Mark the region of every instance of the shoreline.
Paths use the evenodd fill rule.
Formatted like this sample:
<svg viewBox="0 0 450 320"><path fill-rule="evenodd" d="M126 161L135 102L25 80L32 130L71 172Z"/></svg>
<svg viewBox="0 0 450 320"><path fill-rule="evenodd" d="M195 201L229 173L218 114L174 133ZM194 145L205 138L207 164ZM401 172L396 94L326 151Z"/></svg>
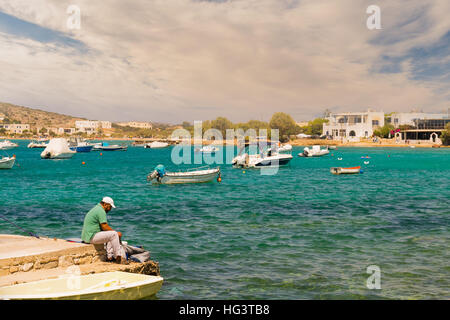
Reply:
<svg viewBox="0 0 450 320"><path fill-rule="evenodd" d="M314 145L344 147L382 147L405 148L409 147L420 148L450 148L450 145L440 145L430 142L405 144L404 142L400 143L396 143L390 139L382 139L381 142L371 142L367 141L359 142L348 142L344 143L339 141L318 139L298 139L287 142L293 146L310 146ZM112 138L108 137L104 138L95 137L91 139L87 138L87 140L119 141L152 141L167 140L167 138L159 138L161 139L153 138ZM2 136L0 140L37 140L32 138L24 138L22 137L18 138L6 137ZM201 145L207 145L214 144L216 141L203 140ZM223 141L218 145L225 145L227 141ZM194 145L192 138L191 140L191 145ZM236 141L231 144L236 145Z"/></svg>

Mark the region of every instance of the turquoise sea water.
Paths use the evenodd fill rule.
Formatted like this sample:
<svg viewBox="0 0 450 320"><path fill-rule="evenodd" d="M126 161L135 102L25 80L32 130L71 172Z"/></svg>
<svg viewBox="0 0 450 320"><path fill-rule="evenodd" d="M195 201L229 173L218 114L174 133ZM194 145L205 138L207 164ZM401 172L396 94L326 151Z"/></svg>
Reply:
<svg viewBox="0 0 450 320"><path fill-rule="evenodd" d="M104 196L112 196L118 208L108 214L109 224L122 233L129 244L142 245L151 251L152 259L158 261L165 283L156 298L163 299L419 299L449 298L450 278L450 149L394 148L341 148L322 158L301 158L297 156L303 147L293 147L294 158L288 167L280 169L275 176L262 176L258 170L233 169L229 164L221 165L223 181L205 184L158 186L147 183L146 176L157 164L163 163L171 170L177 167L170 164L171 149L147 149L130 146L127 152L95 152L75 155L71 160L40 160L41 149L26 149L27 141L17 141L21 147L7 152L16 155L18 165L11 170L0 170L0 213L24 228L45 236L63 238L80 237L84 215ZM377 265L381 270L381 290L371 290L366 287L369 265ZM364 174L335 176L328 171L331 166L362 166ZM0 233L24 234L1 219ZM360 159L367 154L372 159Z"/></svg>

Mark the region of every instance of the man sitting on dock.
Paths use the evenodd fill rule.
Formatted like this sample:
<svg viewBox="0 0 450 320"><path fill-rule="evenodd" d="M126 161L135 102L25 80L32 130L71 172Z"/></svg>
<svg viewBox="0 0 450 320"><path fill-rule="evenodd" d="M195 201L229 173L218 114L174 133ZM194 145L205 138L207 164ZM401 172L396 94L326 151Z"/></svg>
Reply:
<svg viewBox="0 0 450 320"><path fill-rule="evenodd" d="M116 208L113 199L109 197L104 197L101 202L89 211L85 216L81 238L84 243L99 244L106 244L107 259L111 262L114 258L117 263L125 264L127 261L125 251L121 244L120 240L122 236L121 232L115 231L108 225L106 215L112 208Z"/></svg>

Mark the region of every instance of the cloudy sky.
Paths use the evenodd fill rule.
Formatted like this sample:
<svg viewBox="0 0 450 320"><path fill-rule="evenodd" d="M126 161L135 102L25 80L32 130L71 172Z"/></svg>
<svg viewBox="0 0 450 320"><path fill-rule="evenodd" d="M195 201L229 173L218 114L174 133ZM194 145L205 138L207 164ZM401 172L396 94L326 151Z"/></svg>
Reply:
<svg viewBox="0 0 450 320"><path fill-rule="evenodd" d="M363 111L369 108L385 111L408 111L415 109L431 112L442 112L450 106L450 0L236 0L107 0L103 1L81 0L0 0L0 101L93 119L112 120L139 120L178 123L182 121L204 120L224 116L234 121L269 120L274 111L288 112L298 121L321 115L325 109L336 111ZM381 10L381 29L368 30L366 22L371 15L366 12L368 5L377 5ZM80 10L80 29L69 29L77 15L67 8L75 4Z"/></svg>

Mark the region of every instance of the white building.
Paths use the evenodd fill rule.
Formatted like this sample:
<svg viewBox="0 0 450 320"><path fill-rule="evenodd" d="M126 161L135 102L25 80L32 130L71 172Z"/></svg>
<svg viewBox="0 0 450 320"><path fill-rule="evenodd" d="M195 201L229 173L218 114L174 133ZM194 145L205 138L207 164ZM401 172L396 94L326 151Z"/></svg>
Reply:
<svg viewBox="0 0 450 320"><path fill-rule="evenodd" d="M131 122L118 122L117 125L122 126L127 126L135 128L148 129L152 129L152 124L149 122L145 122L133 121Z"/></svg>
<svg viewBox="0 0 450 320"><path fill-rule="evenodd" d="M384 112L377 112L370 110L366 112L329 113L331 114L328 118L327 116L328 122L323 124L323 134L331 137L336 140L359 140L359 138L368 138L372 136L374 130L384 126Z"/></svg>
<svg viewBox="0 0 450 320"><path fill-rule="evenodd" d="M443 119L448 116L447 114L427 113L419 112L400 113L394 112L390 117L390 123L396 128L397 128L402 125L406 125L415 126L415 120L439 119Z"/></svg>
<svg viewBox="0 0 450 320"><path fill-rule="evenodd" d="M30 125L28 124L0 124L0 128L4 128L7 132L12 133L22 134L25 130L30 131Z"/></svg>
<svg viewBox="0 0 450 320"><path fill-rule="evenodd" d="M81 121L75 121L75 125L77 132L84 132L88 134L97 133L99 129L111 129L112 126L110 121L97 121L87 120L83 120Z"/></svg>

